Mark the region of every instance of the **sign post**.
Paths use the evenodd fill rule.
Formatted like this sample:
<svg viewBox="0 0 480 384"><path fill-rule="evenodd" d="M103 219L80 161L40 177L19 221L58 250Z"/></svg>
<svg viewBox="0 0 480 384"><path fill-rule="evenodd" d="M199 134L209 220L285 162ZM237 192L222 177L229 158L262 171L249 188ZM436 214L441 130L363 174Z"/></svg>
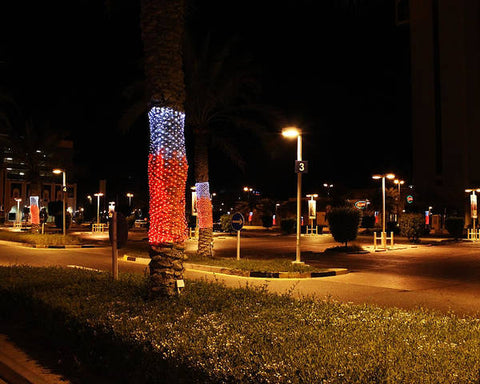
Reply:
<svg viewBox="0 0 480 384"><path fill-rule="evenodd" d="M235 213L232 218L232 228L237 231L237 260L240 260L240 232L243 227L244 223L244 218L242 214L240 213Z"/></svg>

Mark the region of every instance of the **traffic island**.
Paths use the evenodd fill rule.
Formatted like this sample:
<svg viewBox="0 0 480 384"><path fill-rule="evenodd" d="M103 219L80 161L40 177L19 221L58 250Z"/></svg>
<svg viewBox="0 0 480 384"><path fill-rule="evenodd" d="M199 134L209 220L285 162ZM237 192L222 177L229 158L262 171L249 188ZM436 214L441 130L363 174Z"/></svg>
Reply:
<svg viewBox="0 0 480 384"><path fill-rule="evenodd" d="M189 270L214 273L220 274L233 275L244 277L261 278L286 278L295 279L314 278L332 276L346 274L348 273L348 269L344 268L330 268L318 269L314 271L298 272L282 272L260 271L252 271L233 268L229 268L220 266L215 266L200 264L188 263L184 263L185 269ZM146 265L150 262L151 259L134 257L135 256L124 255L122 259L125 261L134 262Z"/></svg>

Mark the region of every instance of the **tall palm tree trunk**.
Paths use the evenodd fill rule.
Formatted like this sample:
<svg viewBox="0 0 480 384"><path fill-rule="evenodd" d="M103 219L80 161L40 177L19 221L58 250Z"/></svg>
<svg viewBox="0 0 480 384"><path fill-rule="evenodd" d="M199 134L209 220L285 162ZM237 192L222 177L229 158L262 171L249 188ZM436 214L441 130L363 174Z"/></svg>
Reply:
<svg viewBox="0 0 480 384"><path fill-rule="evenodd" d="M198 132L195 137L195 152L194 159L198 216L199 228L199 234L197 255L204 257L212 257L213 235L212 205L209 187L208 158L208 150L207 135Z"/></svg>
<svg viewBox="0 0 480 384"><path fill-rule="evenodd" d="M141 19L142 34L145 56L145 72L150 94L150 110L149 114L150 130L150 143L148 165L150 201L149 212L150 218L148 235L150 247L150 272L152 293L167 296L174 295L177 291L177 281L183 280L184 241L187 236L187 228L185 216L185 189L188 167L185 149L184 128L185 116L184 112L185 90L182 63L182 43L184 27L184 0L142 0Z"/></svg>

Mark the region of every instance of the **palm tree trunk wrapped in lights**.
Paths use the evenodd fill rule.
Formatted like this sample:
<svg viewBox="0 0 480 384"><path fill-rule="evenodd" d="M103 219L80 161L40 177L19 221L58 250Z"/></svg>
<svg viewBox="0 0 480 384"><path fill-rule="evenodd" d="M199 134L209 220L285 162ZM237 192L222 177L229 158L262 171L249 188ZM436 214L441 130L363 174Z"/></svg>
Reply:
<svg viewBox="0 0 480 384"><path fill-rule="evenodd" d="M168 296L173 295L177 292L176 282L183 279L184 241L187 237L187 227L185 217L185 189L188 167L185 150L184 129L185 116L184 112L185 90L182 63L182 43L184 27L184 0L142 0L141 23L145 57L145 71L150 97L150 110L148 114L150 125L150 143L148 164L150 203L150 225L148 234L150 247L150 273L153 293Z"/></svg>
<svg viewBox="0 0 480 384"><path fill-rule="evenodd" d="M206 135L197 134L195 142L195 155L194 159L195 165L195 173L197 201L199 236L197 254L203 257L212 257L213 228L212 207L211 197L209 187L208 158L208 143Z"/></svg>

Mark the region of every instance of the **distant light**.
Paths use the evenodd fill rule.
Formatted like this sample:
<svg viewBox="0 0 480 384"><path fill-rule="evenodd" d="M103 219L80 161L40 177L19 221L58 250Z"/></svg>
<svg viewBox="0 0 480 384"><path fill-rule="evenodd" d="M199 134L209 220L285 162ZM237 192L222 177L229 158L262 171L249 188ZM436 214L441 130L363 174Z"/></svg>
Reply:
<svg viewBox="0 0 480 384"><path fill-rule="evenodd" d="M287 127L282 130L282 134L284 137L291 138L299 137L300 133L297 127Z"/></svg>
<svg viewBox="0 0 480 384"><path fill-rule="evenodd" d="M9 157L8 157L4 159L8 161L13 161L13 158Z"/></svg>
<svg viewBox="0 0 480 384"><path fill-rule="evenodd" d="M19 172L19 175L23 176L24 174L24 172Z"/></svg>

